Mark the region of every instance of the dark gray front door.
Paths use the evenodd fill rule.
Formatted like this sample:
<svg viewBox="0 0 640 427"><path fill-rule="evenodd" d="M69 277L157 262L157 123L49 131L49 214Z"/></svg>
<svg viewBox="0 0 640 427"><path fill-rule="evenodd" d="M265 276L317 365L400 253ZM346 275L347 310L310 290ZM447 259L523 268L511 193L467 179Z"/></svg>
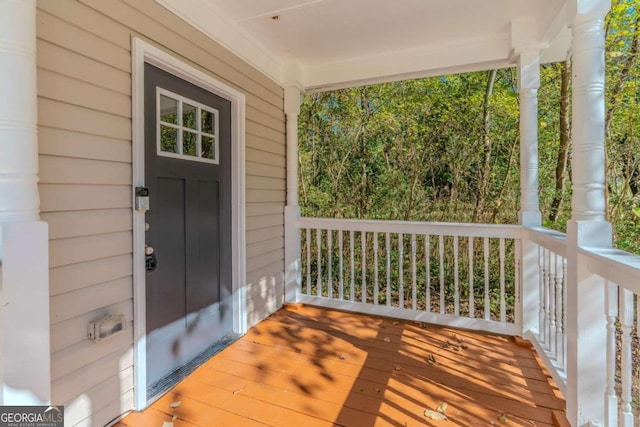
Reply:
<svg viewBox="0 0 640 427"><path fill-rule="evenodd" d="M231 113L231 102L145 63L145 181L150 193L150 208L146 215L146 245L152 248L157 261L156 270L146 272L147 386L152 385L170 374L232 331L231 278Z"/></svg>

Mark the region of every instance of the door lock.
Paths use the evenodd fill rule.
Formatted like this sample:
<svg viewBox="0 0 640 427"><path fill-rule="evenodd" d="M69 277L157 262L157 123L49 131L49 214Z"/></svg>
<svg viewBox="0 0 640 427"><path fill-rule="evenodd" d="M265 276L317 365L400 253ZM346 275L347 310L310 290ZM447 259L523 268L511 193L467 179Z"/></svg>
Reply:
<svg viewBox="0 0 640 427"><path fill-rule="evenodd" d="M147 272L151 272L155 270L157 267L157 260L156 256L154 252L154 248L150 246L146 245L145 248L145 267Z"/></svg>

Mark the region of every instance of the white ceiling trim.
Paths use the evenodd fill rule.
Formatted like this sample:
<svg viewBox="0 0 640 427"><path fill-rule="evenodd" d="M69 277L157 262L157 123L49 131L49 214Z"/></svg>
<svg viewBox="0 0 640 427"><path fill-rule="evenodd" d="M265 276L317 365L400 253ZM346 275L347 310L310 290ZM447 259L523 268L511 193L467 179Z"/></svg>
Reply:
<svg viewBox="0 0 640 427"><path fill-rule="evenodd" d="M429 45L403 50L396 50L337 59L338 55L333 60L304 62L271 49L247 28L247 21L262 20L269 16L315 6L328 0L300 0L296 2L280 2L281 8L266 11L264 7L234 21L229 15L229 11L209 0L154 0L199 30L282 86L293 85L302 87L307 91L317 91L404 79L417 78L513 66L522 51L539 51L544 62L562 60L566 58L570 34L566 25L568 12L566 2L579 0L556 0L557 7L550 7L539 16L522 14L512 17L509 30L473 37L469 34L466 39L438 43L434 41ZM600 2L608 0L590 0Z"/></svg>
<svg viewBox="0 0 640 427"><path fill-rule="evenodd" d="M154 0L199 30L253 66L280 85L283 81L283 62L253 38L249 37L236 23L231 20L213 4L204 0Z"/></svg>
<svg viewBox="0 0 640 427"><path fill-rule="evenodd" d="M448 74L475 71L493 68L509 67L510 41L508 35L499 34L492 36L478 38L406 51L394 52L374 56L355 58L344 61L321 64L303 67L304 85L308 91L318 91L404 79L418 78Z"/></svg>

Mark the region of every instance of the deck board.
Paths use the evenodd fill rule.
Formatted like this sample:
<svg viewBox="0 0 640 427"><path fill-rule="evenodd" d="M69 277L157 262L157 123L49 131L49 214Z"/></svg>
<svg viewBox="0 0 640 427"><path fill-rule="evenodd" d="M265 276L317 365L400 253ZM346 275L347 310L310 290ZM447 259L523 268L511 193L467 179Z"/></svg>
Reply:
<svg viewBox="0 0 640 427"><path fill-rule="evenodd" d="M208 361L143 412L130 414L119 423L120 427L159 427L175 415L174 426L335 426L493 426L500 425L548 427L553 425L552 411L565 409L565 402L534 351L515 343L511 338L365 315L302 306L279 311L253 328L243 337ZM424 416L425 409L434 409L443 402L448 403L447 421L434 421ZM171 402L181 401L179 408L171 408Z"/></svg>

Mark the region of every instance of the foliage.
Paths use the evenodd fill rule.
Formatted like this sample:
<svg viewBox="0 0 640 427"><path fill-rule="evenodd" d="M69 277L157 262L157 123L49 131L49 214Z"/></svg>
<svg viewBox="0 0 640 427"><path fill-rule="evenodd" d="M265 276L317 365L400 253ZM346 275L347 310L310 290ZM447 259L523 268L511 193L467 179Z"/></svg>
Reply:
<svg viewBox="0 0 640 427"><path fill-rule="evenodd" d="M516 223L519 206L519 165L518 96L516 88L516 69L501 69L494 72L488 71L396 82L310 94L305 97L300 116L300 202L303 215L320 217L499 223ZM614 0L606 23L607 73L606 113L607 119L607 181L608 217L614 225L616 244L623 249L640 253L640 218L636 213L640 207L640 65L638 58L640 8L635 0ZM561 64L546 64L541 69L541 87L539 91L539 128L540 204L546 226L564 231L571 212L571 183L569 179L561 190L556 189L556 168L560 135ZM550 222L550 207L555 196L560 200L557 218ZM570 177L570 152L566 175Z"/></svg>

